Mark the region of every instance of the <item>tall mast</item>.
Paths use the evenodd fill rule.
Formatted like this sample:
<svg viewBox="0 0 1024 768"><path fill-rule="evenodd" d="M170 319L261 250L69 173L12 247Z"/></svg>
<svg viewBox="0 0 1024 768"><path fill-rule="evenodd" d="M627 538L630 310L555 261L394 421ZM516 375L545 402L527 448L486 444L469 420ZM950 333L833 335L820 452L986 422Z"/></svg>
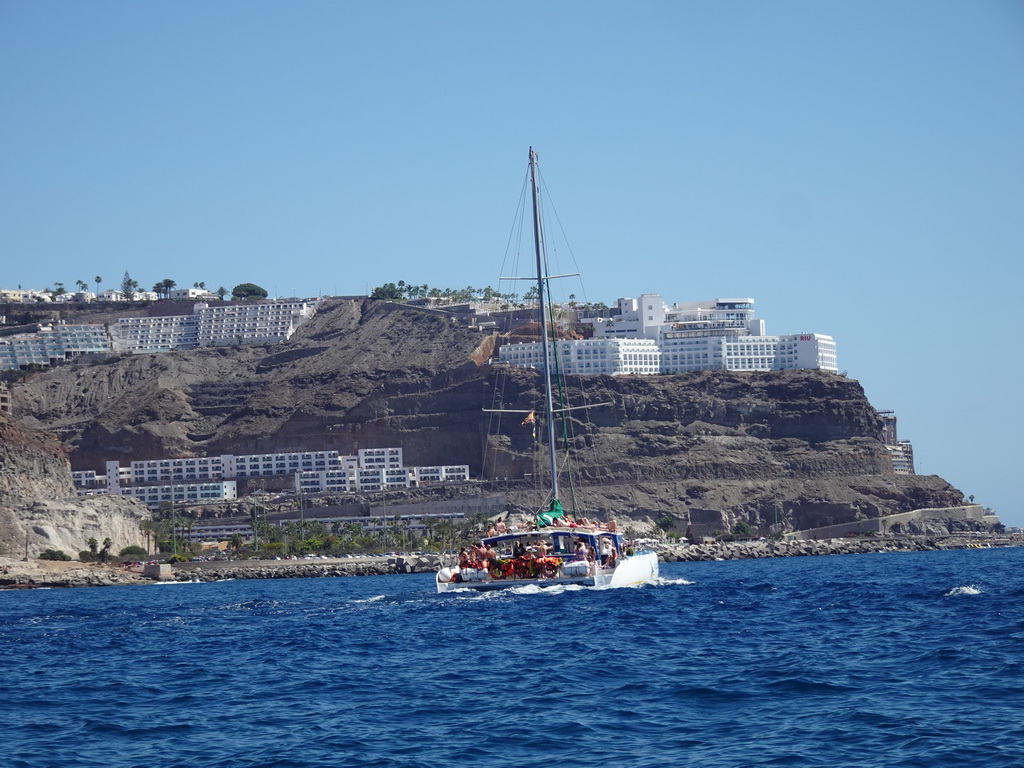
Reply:
<svg viewBox="0 0 1024 768"><path fill-rule="evenodd" d="M552 498L558 500L558 480L555 447L555 431L554 418L551 352L548 341L548 310L547 299L548 289L544 267L544 247L539 188L537 177L537 155L531 147L529 151L530 171L532 190L535 247L538 285L538 297L540 304L540 334L543 352L544 369L545 415L550 464Z"/></svg>

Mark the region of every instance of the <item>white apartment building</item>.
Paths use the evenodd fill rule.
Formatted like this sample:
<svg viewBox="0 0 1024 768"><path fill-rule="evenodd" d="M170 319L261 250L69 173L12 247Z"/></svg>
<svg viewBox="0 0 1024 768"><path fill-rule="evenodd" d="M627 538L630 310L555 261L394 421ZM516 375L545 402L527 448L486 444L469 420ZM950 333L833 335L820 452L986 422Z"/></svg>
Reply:
<svg viewBox="0 0 1024 768"><path fill-rule="evenodd" d="M720 331L753 335L764 335L764 324L754 316L754 300L750 298L729 298L700 302L678 303L668 307L660 294L641 294L640 299L620 298L613 309L580 312L579 322L593 325L596 338L648 338L658 341L665 331L696 331L707 332Z"/></svg>
<svg viewBox="0 0 1024 768"><path fill-rule="evenodd" d="M348 491L369 492L421 486L432 483L469 481L469 465L457 465L422 467L405 467L401 448L391 448L359 449L357 457L341 457L339 469L300 470L295 477L295 491L309 494Z"/></svg>
<svg viewBox="0 0 1024 768"><path fill-rule="evenodd" d="M199 346L197 329L194 317L190 315L139 317L119 318L117 324L111 327L112 347L118 352L163 352L181 349L191 349Z"/></svg>
<svg viewBox="0 0 1024 768"><path fill-rule="evenodd" d="M882 421L882 427L881 438L890 454L895 474L911 475L915 474L913 447L910 441L898 439L897 418L893 411L878 411L879 415Z"/></svg>
<svg viewBox="0 0 1024 768"><path fill-rule="evenodd" d="M33 289L18 289L0 289L0 302L11 303L27 303L36 301L36 297L39 296L41 301L51 301L49 293L40 291Z"/></svg>
<svg viewBox="0 0 1024 768"><path fill-rule="evenodd" d="M913 449L912 444L908 441L900 441L894 445L885 445L890 454L892 461L894 473L904 475L915 475Z"/></svg>
<svg viewBox="0 0 1024 768"><path fill-rule="evenodd" d="M404 467L403 449L399 447L360 449L355 456L342 456L336 451L302 451L234 456L190 457L132 461L129 466L121 466L117 460L106 462L106 475L98 475L94 470L76 470L71 474L79 495L104 493L136 496L148 503L155 498L155 504L170 500L173 487L175 501L195 501L236 498L235 479L294 475L296 492L309 494L356 491L367 492L417 486L429 483L468 481L469 465L421 467ZM224 496L209 495L216 492L224 492Z"/></svg>
<svg viewBox="0 0 1024 768"><path fill-rule="evenodd" d="M355 490L352 481L352 471L348 469L332 469L328 470L299 471L295 476L295 487L297 492L301 494L343 493Z"/></svg>
<svg viewBox="0 0 1024 768"><path fill-rule="evenodd" d="M358 464L359 468L394 468L404 466L402 448L378 448L376 449L361 449L357 450Z"/></svg>
<svg viewBox="0 0 1024 768"><path fill-rule="evenodd" d="M47 366L69 360L82 354L110 352L151 353L218 345L276 343L288 339L299 326L315 314L320 302L284 301L280 302L232 302L211 307L204 303L196 303L192 315L120 318L115 325L72 324L39 325L37 331L0 337L0 370L12 370L33 365ZM120 296L119 291L106 292Z"/></svg>
<svg viewBox="0 0 1024 768"><path fill-rule="evenodd" d="M110 352L110 339L106 326L99 324L83 324L71 325L61 323L53 325L39 325L35 332L17 334L0 338L0 370L14 370L34 365L46 366L67 361L84 354Z"/></svg>
<svg viewBox="0 0 1024 768"><path fill-rule="evenodd" d="M179 300L218 301L220 297L207 289L194 288L173 289L168 292L168 299L173 300Z"/></svg>
<svg viewBox="0 0 1024 768"><path fill-rule="evenodd" d="M224 476L237 477L253 477L283 475L289 475L305 471L314 471L343 470L355 464L354 457L341 457L337 451L316 451L314 452L295 452L238 456L223 455L222 459Z"/></svg>
<svg viewBox="0 0 1024 768"><path fill-rule="evenodd" d="M315 301L280 301L262 302L236 301L210 305L203 302L195 303L192 315L121 318L111 331L115 350L133 353L146 353L211 346L276 343L288 339L299 326L314 316L320 304Z"/></svg>
<svg viewBox="0 0 1024 768"><path fill-rule="evenodd" d="M117 478L116 484L164 483L209 480L228 478L267 477L281 475L290 475L303 470L338 469L344 465L337 451L320 451L246 455L224 455L208 457L186 457L166 459L132 461L129 467L121 467L117 461L106 461L107 476L99 482L111 484L110 478ZM91 478L94 483L103 476L96 476ZM73 472L73 478L77 478L80 473ZM83 480L89 479L87 475L83 475Z"/></svg>
<svg viewBox="0 0 1024 768"><path fill-rule="evenodd" d="M288 339L298 327L314 316L321 302L290 301L255 302L247 301L233 301L215 306L201 303L196 305L194 310L198 318L197 334L199 346L209 346L239 344L276 343Z"/></svg>
<svg viewBox="0 0 1024 768"><path fill-rule="evenodd" d="M99 301L112 302L126 302L125 295L122 291L114 289L110 289L99 294L97 298ZM155 292L149 291L133 291L131 301L156 301L160 298Z"/></svg>
<svg viewBox="0 0 1024 768"><path fill-rule="evenodd" d="M580 312L579 320L594 327L595 339L648 339L654 341L661 353L659 372L669 374L703 370L768 371L800 368L838 371L835 340L823 334L805 333L776 336L766 336L764 321L756 317L753 298L721 298L710 301L666 304L660 294L642 294L638 299L620 298L612 309Z"/></svg>
<svg viewBox="0 0 1024 768"><path fill-rule="evenodd" d="M74 486L80 491L86 489L106 489L107 481L105 475L99 475L93 470L78 470L71 473Z"/></svg>
<svg viewBox="0 0 1024 768"><path fill-rule="evenodd" d="M654 340L639 338L603 338L584 340L560 340L555 347L548 341L549 352L558 356L558 367L565 375L590 374L602 374L613 375L636 374L647 375L660 373L662 353ZM515 367L543 369L544 365L542 342L528 342L516 344L505 344L499 348L499 360Z"/></svg>
<svg viewBox="0 0 1024 768"><path fill-rule="evenodd" d="M662 340L662 373L670 374L704 370L759 371L795 369L816 369L837 371L836 344L830 337L819 334L795 334L783 336L719 336L681 335L669 331Z"/></svg>
<svg viewBox="0 0 1024 768"><path fill-rule="evenodd" d="M163 503L195 504L209 501L237 499L236 481L218 481L216 482L175 484L151 486L129 486L118 489L118 495L135 498L145 503L151 508L156 509Z"/></svg>

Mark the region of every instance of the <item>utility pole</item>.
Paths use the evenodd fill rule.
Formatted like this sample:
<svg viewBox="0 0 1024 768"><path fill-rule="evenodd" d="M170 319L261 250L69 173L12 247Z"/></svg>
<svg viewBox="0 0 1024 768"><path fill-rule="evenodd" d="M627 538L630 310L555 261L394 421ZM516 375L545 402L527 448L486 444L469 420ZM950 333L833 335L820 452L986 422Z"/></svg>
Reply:
<svg viewBox="0 0 1024 768"><path fill-rule="evenodd" d="M302 479L303 473L300 469L299 474L299 489L300 523L300 542L305 542L304 527L304 495L302 485Z"/></svg>

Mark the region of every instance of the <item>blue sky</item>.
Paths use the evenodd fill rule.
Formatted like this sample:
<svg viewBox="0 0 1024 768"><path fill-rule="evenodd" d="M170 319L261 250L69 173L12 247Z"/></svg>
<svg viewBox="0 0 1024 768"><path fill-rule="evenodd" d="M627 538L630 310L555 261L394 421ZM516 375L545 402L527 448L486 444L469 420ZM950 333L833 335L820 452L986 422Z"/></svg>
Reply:
<svg viewBox="0 0 1024 768"><path fill-rule="evenodd" d="M0 287L43 287L101 276L113 288L126 270L145 287L169 277L181 285L259 283L275 295L355 294L397 279L443 287L497 285L530 145L537 149L558 216L585 281L577 295L595 302L659 291L669 302L753 296L770 333L821 332L836 337L841 369L862 382L874 406L898 412L901 437L913 441L922 472L938 474L1022 526L1020 360L1015 310L1024 253L1024 4L1017 2L564 2L95 2L0 1Z"/></svg>

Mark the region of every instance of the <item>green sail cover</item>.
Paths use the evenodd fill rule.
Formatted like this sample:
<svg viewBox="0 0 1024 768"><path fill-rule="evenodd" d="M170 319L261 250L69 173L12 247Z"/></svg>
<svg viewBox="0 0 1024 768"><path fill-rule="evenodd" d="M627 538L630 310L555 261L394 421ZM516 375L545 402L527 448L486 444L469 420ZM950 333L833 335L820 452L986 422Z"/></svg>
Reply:
<svg viewBox="0 0 1024 768"><path fill-rule="evenodd" d="M551 524L557 519L564 515L564 511L559 500L552 498L548 510L537 515L537 523L538 527L543 527Z"/></svg>

